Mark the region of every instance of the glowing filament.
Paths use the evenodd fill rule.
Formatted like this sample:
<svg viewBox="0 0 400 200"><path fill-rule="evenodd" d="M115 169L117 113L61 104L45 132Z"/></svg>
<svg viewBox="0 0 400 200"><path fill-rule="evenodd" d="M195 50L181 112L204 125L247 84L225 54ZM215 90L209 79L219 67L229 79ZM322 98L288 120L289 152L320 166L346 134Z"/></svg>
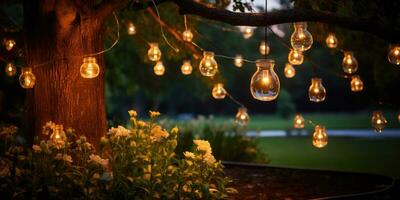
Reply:
<svg viewBox="0 0 400 200"><path fill-rule="evenodd" d="M165 68L162 62L163 61L158 61L154 67L153 68L154 74L158 76L160 76L164 75L165 71Z"/></svg>
<svg viewBox="0 0 400 200"><path fill-rule="evenodd" d="M182 34L182 36L183 40L187 42L191 42L193 38L193 34L190 29L185 30Z"/></svg>
<svg viewBox="0 0 400 200"><path fill-rule="evenodd" d="M318 148L322 148L326 146L328 143L328 136L326 132L326 130L324 126L316 125L315 128L315 132L314 130L312 142L314 147Z"/></svg>
<svg viewBox="0 0 400 200"><path fill-rule="evenodd" d="M5 68L5 72L7 76L11 76L10 77L15 75L17 71L16 66L12 63L7 63L6 67Z"/></svg>
<svg viewBox="0 0 400 200"><path fill-rule="evenodd" d="M149 60L154 61L159 61L161 58L161 54L162 56L161 50L159 48L158 43L149 43L150 47L147 54L149 59Z"/></svg>
<svg viewBox="0 0 400 200"><path fill-rule="evenodd" d="M256 61L257 71L253 74L250 85L250 90L253 97L254 98L261 101L270 101L274 100L278 97L280 89L280 82L278 77L273 68L274 68L275 62L274 60L266 59L260 59Z"/></svg>
<svg viewBox="0 0 400 200"><path fill-rule="evenodd" d="M224 99L226 95L226 90L224 88L222 83L219 83L215 84L212 90L212 96L216 99Z"/></svg>
<svg viewBox="0 0 400 200"><path fill-rule="evenodd" d="M83 63L80 68L80 73L81 77L89 79L94 78L98 76L100 71L99 65L97 64L96 59L95 57L87 57L83 58Z"/></svg>
<svg viewBox="0 0 400 200"><path fill-rule="evenodd" d="M261 55L268 55L270 50L270 48L266 42L267 41L261 41L259 47L259 51Z"/></svg>
<svg viewBox="0 0 400 200"><path fill-rule="evenodd" d="M15 40L11 39L4 39L3 44L4 45L6 50L9 51L11 51L14 47L16 44Z"/></svg>
<svg viewBox="0 0 400 200"><path fill-rule="evenodd" d="M294 50L301 51L305 51L311 48L311 47L313 43L313 38L311 34L307 29L307 23L303 22L297 22L293 24L294 26L294 31L291 36L291 45Z"/></svg>
<svg viewBox="0 0 400 200"><path fill-rule="evenodd" d="M310 87L309 88L309 100L313 102L321 102L325 100L326 95L326 91L323 85L322 84L322 79L318 78L312 78Z"/></svg>
<svg viewBox="0 0 400 200"><path fill-rule="evenodd" d="M356 59L353 54L353 52L349 51L345 51L344 53L344 57L342 63L342 67L344 72L348 74L352 74L356 72L358 68L358 63Z"/></svg>
<svg viewBox="0 0 400 200"><path fill-rule="evenodd" d="M136 33L136 28L132 22L129 22L127 25L127 30L129 35L135 35Z"/></svg>
<svg viewBox="0 0 400 200"><path fill-rule="evenodd" d="M296 73L295 69L291 64L287 63L286 64L284 70L284 74L286 78L292 78L294 77Z"/></svg>
<svg viewBox="0 0 400 200"><path fill-rule="evenodd" d="M199 68L200 73L204 76L211 77L215 75L217 73L218 69L218 65L214 58L214 52L206 51L204 51L202 60L200 61Z"/></svg>
<svg viewBox="0 0 400 200"><path fill-rule="evenodd" d="M234 65L237 67L242 67L243 63L243 59L241 55L236 55L234 61Z"/></svg>
<svg viewBox="0 0 400 200"><path fill-rule="evenodd" d="M244 107L240 107L238 110L238 111L235 117L235 122L239 124L240 125L245 125L249 122L250 118L247 112L247 109Z"/></svg>
<svg viewBox="0 0 400 200"><path fill-rule="evenodd" d="M27 68L22 68L21 75L20 73L19 80L20 84L22 88L29 89L34 87L36 78L32 71L32 68L26 67Z"/></svg>
<svg viewBox="0 0 400 200"><path fill-rule="evenodd" d="M244 40L245 39L250 39L248 38L252 37L253 33L254 33L253 28L249 27L245 27L243 33Z"/></svg>
<svg viewBox="0 0 400 200"><path fill-rule="evenodd" d="M400 44L393 44L395 45L390 45L389 51L388 54L388 58L389 62L395 65L400 65Z"/></svg>
<svg viewBox="0 0 400 200"><path fill-rule="evenodd" d="M193 69L191 64L189 60L185 60L182 65L181 67L181 71L183 75L189 75L191 74Z"/></svg>
<svg viewBox="0 0 400 200"><path fill-rule="evenodd" d="M336 48L338 44L338 41L334 33L331 33L327 36L326 41L326 45L330 48Z"/></svg>
<svg viewBox="0 0 400 200"><path fill-rule="evenodd" d="M372 117L371 122L373 129L374 127L375 132L380 133L383 131L386 126L387 122L386 118L383 115L381 111L374 111Z"/></svg>
<svg viewBox="0 0 400 200"><path fill-rule="evenodd" d="M289 63L293 65L301 65L303 63L304 59L303 53L300 51L295 50L291 50L289 53L288 58Z"/></svg>
<svg viewBox="0 0 400 200"><path fill-rule="evenodd" d="M293 127L297 129L301 129L304 128L304 123L305 121L302 115L298 113L296 114L295 115L293 123Z"/></svg>
<svg viewBox="0 0 400 200"><path fill-rule="evenodd" d="M362 81L358 75L354 75L354 77L353 75L350 83L351 87L351 91L355 92L359 92L363 90L363 83Z"/></svg>

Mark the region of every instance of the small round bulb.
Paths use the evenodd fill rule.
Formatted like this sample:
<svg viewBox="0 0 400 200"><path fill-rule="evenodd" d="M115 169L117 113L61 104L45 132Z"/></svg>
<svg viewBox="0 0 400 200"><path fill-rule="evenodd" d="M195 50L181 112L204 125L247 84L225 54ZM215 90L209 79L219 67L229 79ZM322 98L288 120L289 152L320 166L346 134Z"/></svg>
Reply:
<svg viewBox="0 0 400 200"><path fill-rule="evenodd" d="M309 100L313 102L321 102L325 100L326 94L326 90L322 84L322 79L320 78L312 78L310 87L309 88Z"/></svg>
<svg viewBox="0 0 400 200"><path fill-rule="evenodd" d="M336 48L338 44L338 41L334 33L330 33L327 37L326 40L326 44L328 47L329 48Z"/></svg>
<svg viewBox="0 0 400 200"><path fill-rule="evenodd" d="M296 114L295 114L293 123L293 127L297 129L301 129L304 128L305 124L304 123L305 121L302 115L298 113Z"/></svg>
<svg viewBox="0 0 400 200"><path fill-rule="evenodd" d="M373 129L374 127L375 132L380 133L383 131L386 126L387 122L386 118L384 117L382 112L380 111L374 111L372 117L371 122Z"/></svg>
<svg viewBox="0 0 400 200"><path fill-rule="evenodd" d="M193 69L191 64L189 60L185 60L182 65L181 67L181 71L183 75L189 75L191 74Z"/></svg>
<svg viewBox="0 0 400 200"><path fill-rule="evenodd" d="M135 35L136 33L136 28L132 22L129 22L127 25L127 31L129 35Z"/></svg>
<svg viewBox="0 0 400 200"><path fill-rule="evenodd" d="M360 76L356 75L354 75L354 77L353 75L350 83L351 87L351 91L355 92L359 92L363 90L363 83L361 79L360 80Z"/></svg>
<svg viewBox="0 0 400 200"><path fill-rule="evenodd" d="M5 67L5 72L7 76L11 76L10 77L15 75L17 71L16 67L13 63L9 62L11 63L7 63Z"/></svg>
<svg viewBox="0 0 400 200"><path fill-rule="evenodd" d="M322 148L326 146L328 143L328 136L325 127L320 125L316 125L315 128L315 132L314 130L312 142L314 147L318 148Z"/></svg>
<svg viewBox="0 0 400 200"><path fill-rule="evenodd" d="M294 77L296 73L295 69L291 64L287 63L286 62L284 70L284 74L286 78L292 78Z"/></svg>
<svg viewBox="0 0 400 200"><path fill-rule="evenodd" d="M165 71L165 68L162 61L158 61L154 67L153 68L154 74L158 76L160 76L164 75Z"/></svg>
<svg viewBox="0 0 400 200"><path fill-rule="evenodd" d="M356 72L358 69L358 63L356 59L353 54L353 52L349 51L345 51L344 53L344 57L342 63L342 67L344 72L348 74L352 74Z"/></svg>
<svg viewBox="0 0 400 200"><path fill-rule="evenodd" d="M293 65L301 65L303 63L304 59L303 53L301 51L293 50L293 49L289 52L288 59L289 63Z"/></svg>
<svg viewBox="0 0 400 200"><path fill-rule="evenodd" d="M149 45L150 47L147 53L149 60L154 61L159 61L161 58L161 54L162 56L161 50L159 48L158 43L150 43Z"/></svg>
<svg viewBox="0 0 400 200"><path fill-rule="evenodd" d="M33 88L35 84L36 78L32 71L32 68L28 67L24 67L26 68L22 68L21 73L19 77L19 81L22 88L28 89Z"/></svg>
<svg viewBox="0 0 400 200"><path fill-rule="evenodd" d="M245 27L243 31L243 37L244 39L248 39L252 37L254 32L253 29L254 28L249 27Z"/></svg>
<svg viewBox="0 0 400 200"><path fill-rule="evenodd" d="M240 55L236 55L234 59L234 65L237 67L242 67L243 63L243 57Z"/></svg>
<svg viewBox="0 0 400 200"><path fill-rule="evenodd" d="M235 117L235 122L242 126L248 124L248 123L250 119L249 114L248 116L247 109L244 107L240 107L238 110L238 111Z"/></svg>
<svg viewBox="0 0 400 200"><path fill-rule="evenodd" d="M294 26L294 31L291 36L291 45L294 50L301 51L305 51L311 48L311 47L313 43L313 38L311 34L307 29L307 23L305 22L297 22L293 24Z"/></svg>
<svg viewBox="0 0 400 200"><path fill-rule="evenodd" d="M204 51L202 60L200 61L199 68L200 73L204 76L211 77L212 77L217 73L218 69L218 65L214 58L214 52L208 51Z"/></svg>
<svg viewBox="0 0 400 200"><path fill-rule="evenodd" d="M226 95L226 90L224 88L222 83L219 83L215 84L212 90L212 96L216 99L224 99Z"/></svg>
<svg viewBox="0 0 400 200"><path fill-rule="evenodd" d="M269 48L268 43L265 43L267 42L263 40L262 42L261 40L259 47L259 51L261 55L268 55L270 51L270 46Z"/></svg>
<svg viewBox="0 0 400 200"><path fill-rule="evenodd" d="M11 39L4 39L3 42L3 44L5 48L7 51L11 51L14 47L16 44L15 40Z"/></svg>
<svg viewBox="0 0 400 200"><path fill-rule="evenodd" d="M393 44L395 45L390 45L388 54L388 58L389 62L396 65L400 65L400 44Z"/></svg>
<svg viewBox="0 0 400 200"><path fill-rule="evenodd" d="M257 71L253 75L251 79L250 86L250 90L253 97L254 98L261 101L273 101L278 97L280 89L280 81L277 75L274 70L275 61L270 59L260 59L256 61Z"/></svg>
<svg viewBox="0 0 400 200"><path fill-rule="evenodd" d="M182 37L184 41L188 42L192 42L193 36L193 34L190 29L185 30L182 34Z"/></svg>
<svg viewBox="0 0 400 200"><path fill-rule="evenodd" d="M99 65L97 64L96 59L95 57L87 57L83 58L83 63L80 68L80 73L81 77L89 79L94 78L98 76L100 71Z"/></svg>

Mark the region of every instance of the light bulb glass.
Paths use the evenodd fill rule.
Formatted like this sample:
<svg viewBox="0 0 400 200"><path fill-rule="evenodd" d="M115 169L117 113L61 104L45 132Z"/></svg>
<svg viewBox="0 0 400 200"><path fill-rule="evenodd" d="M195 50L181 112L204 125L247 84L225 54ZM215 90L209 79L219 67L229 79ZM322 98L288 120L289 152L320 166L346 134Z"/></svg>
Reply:
<svg viewBox="0 0 400 200"><path fill-rule="evenodd" d="M320 78L312 78L310 87L309 88L309 100L313 102L321 102L325 100L326 94L326 90L322 84L322 79Z"/></svg>
<svg viewBox="0 0 400 200"><path fill-rule="evenodd" d="M260 59L256 61L257 71L253 75L251 79L250 86L250 90L253 97L254 98L261 101L270 101L274 100L278 97L280 89L280 82L278 77L274 70L275 61L270 59Z"/></svg>
<svg viewBox="0 0 400 200"><path fill-rule="evenodd" d="M400 122L400 112L397 117L399 124Z"/></svg>
<svg viewBox="0 0 400 200"><path fill-rule="evenodd" d="M338 41L334 33L330 33L327 37L326 40L326 44L328 48L336 48L338 44Z"/></svg>
<svg viewBox="0 0 400 200"><path fill-rule="evenodd" d="M353 52L349 51L345 51L344 53L344 57L342 63L342 67L344 72L348 74L352 74L356 72L358 68L358 63L356 59L353 54Z"/></svg>
<svg viewBox="0 0 400 200"><path fill-rule="evenodd" d="M303 22L297 22L293 24L294 26L294 31L291 36L291 43L292 47L294 50L303 51L310 49L313 43L313 38L311 34L307 29L307 23Z"/></svg>
<svg viewBox="0 0 400 200"><path fill-rule="evenodd" d="M135 35L136 33L136 28L132 22L129 22L127 25L127 31L129 35Z"/></svg>
<svg viewBox="0 0 400 200"><path fill-rule="evenodd" d="M242 67L243 63L243 57L240 55L236 55L234 59L234 65L237 67Z"/></svg>
<svg viewBox="0 0 400 200"><path fill-rule="evenodd" d="M304 121L305 123L305 121L302 115L298 113L296 114L295 114L293 122L293 127L297 129L301 129L304 128L305 124Z"/></svg>
<svg viewBox="0 0 400 200"><path fill-rule="evenodd" d="M359 92L363 90L363 83L361 79L360 80L360 76L356 75L354 75L354 77L353 75L350 83L351 87L351 91L355 92Z"/></svg>
<svg viewBox="0 0 400 200"><path fill-rule="evenodd" d="M245 27L243 31L243 37L244 39L248 39L252 37L254 32L253 29L254 28L249 27Z"/></svg>
<svg viewBox="0 0 400 200"><path fill-rule="evenodd" d="M161 50L159 48L158 43L149 43L150 47L147 53L148 57L151 61L159 61L161 58L161 54L162 56Z"/></svg>
<svg viewBox="0 0 400 200"><path fill-rule="evenodd" d="M293 49L289 52L288 59L289 63L293 65L301 65L303 63L304 59L303 53L301 51L293 50Z"/></svg>
<svg viewBox="0 0 400 200"><path fill-rule="evenodd" d="M268 55L270 51L270 47L269 47L267 42L263 40L262 42L261 40L259 47L259 51L261 55Z"/></svg>
<svg viewBox="0 0 400 200"><path fill-rule="evenodd" d="M247 125L250 119L249 114L248 116L247 109L244 107L240 107L238 110L238 111L235 117L235 122L239 124L240 125Z"/></svg>
<svg viewBox="0 0 400 200"><path fill-rule="evenodd" d="M83 59L83 63L80 68L80 73L81 77L86 78L88 79L97 77L99 74L100 70L99 66L96 61L96 58L94 57L86 57L84 58Z"/></svg>
<svg viewBox="0 0 400 200"><path fill-rule="evenodd" d="M212 96L216 99L224 99L226 95L226 89L225 91L224 87L222 83L218 83L216 84L215 84L212 90Z"/></svg>
<svg viewBox="0 0 400 200"><path fill-rule="evenodd" d="M193 34L190 29L185 30L182 34L182 36L183 40L187 42L191 42L193 38Z"/></svg>
<svg viewBox="0 0 400 200"><path fill-rule="evenodd" d="M286 78L292 78L294 77L296 73L295 69L291 64L287 63L286 62L284 70L284 74Z"/></svg>
<svg viewBox="0 0 400 200"><path fill-rule="evenodd" d="M395 45L390 45L388 54L388 58L389 62L396 65L400 65L400 44L393 44Z"/></svg>
<svg viewBox="0 0 400 200"><path fill-rule="evenodd" d="M387 124L387 120L386 119L381 111L374 111L372 117L371 121L372 127L373 127L375 132L380 133L383 131Z"/></svg>
<svg viewBox="0 0 400 200"><path fill-rule="evenodd" d="M11 51L14 47L16 44L15 40L11 39L4 39L3 44L5 48L7 51Z"/></svg>
<svg viewBox="0 0 400 200"><path fill-rule="evenodd" d="M206 51L204 51L202 60L200 61L199 68L200 73L204 76L211 77L215 75L217 73L218 69L218 65L214 58L214 52Z"/></svg>
<svg viewBox="0 0 400 200"><path fill-rule="evenodd" d="M158 61L154 67L153 68L154 74L158 76L160 76L164 75L165 71L165 68L162 61Z"/></svg>
<svg viewBox="0 0 400 200"><path fill-rule="evenodd" d="M21 73L19 77L19 81L22 88L28 89L33 88L35 84L36 78L32 71L32 68L28 67L24 67L26 68L22 68Z"/></svg>
<svg viewBox="0 0 400 200"><path fill-rule="evenodd" d="M5 67L5 72L7 76L11 76L10 77L15 75L17 71L16 66L12 63L7 63Z"/></svg>
<svg viewBox="0 0 400 200"><path fill-rule="evenodd" d="M317 125L316 124L315 129L313 134L313 138L312 140L313 146L317 148L321 148L325 147L328 143L328 137L325 126Z"/></svg>
<svg viewBox="0 0 400 200"><path fill-rule="evenodd" d="M189 60L185 60L182 65L181 67L181 71L183 75L190 75L192 72L193 68Z"/></svg>

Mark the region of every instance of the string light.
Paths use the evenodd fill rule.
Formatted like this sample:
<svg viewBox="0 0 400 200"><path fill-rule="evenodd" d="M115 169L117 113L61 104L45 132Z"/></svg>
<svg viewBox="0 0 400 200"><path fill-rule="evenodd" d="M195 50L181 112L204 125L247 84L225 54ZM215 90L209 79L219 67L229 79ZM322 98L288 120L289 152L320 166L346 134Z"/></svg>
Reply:
<svg viewBox="0 0 400 200"><path fill-rule="evenodd" d="M311 34L307 29L307 23L305 22L297 22L293 24L294 28L294 31L291 36L291 43L292 47L294 50L303 51L310 49L313 43L313 38Z"/></svg>
<svg viewBox="0 0 400 200"><path fill-rule="evenodd" d="M160 76L164 75L165 71L165 68L162 61L158 61L154 67L153 68L154 74L158 76Z"/></svg>
<svg viewBox="0 0 400 200"><path fill-rule="evenodd" d="M243 59L242 55L236 55L234 59L234 65L237 67L242 67L243 63Z"/></svg>
<svg viewBox="0 0 400 200"><path fill-rule="evenodd" d="M128 22L127 27L127 31L129 35L135 35L136 33L136 28L132 22Z"/></svg>
<svg viewBox="0 0 400 200"><path fill-rule="evenodd" d="M342 63L342 67L344 72L348 74L352 74L356 72L358 68L358 63L356 59L353 54L353 52L349 51L344 51L344 57Z"/></svg>
<svg viewBox="0 0 400 200"><path fill-rule="evenodd" d="M83 63L80 68L80 73L81 77L89 79L94 78L98 76L100 71L99 65L97 64L96 59L95 57L87 57L83 58Z"/></svg>
<svg viewBox="0 0 400 200"><path fill-rule="evenodd" d="M338 44L338 41L334 33L329 33L325 41L326 41L326 44L328 48L336 48Z"/></svg>
<svg viewBox="0 0 400 200"><path fill-rule="evenodd" d="M351 87L351 91L355 92L359 92L363 90L363 83L361 79L360 80L360 76L356 75L354 75L354 77L353 75L350 83Z"/></svg>
<svg viewBox="0 0 400 200"><path fill-rule="evenodd" d="M397 117L398 119L399 124L400 122L400 112Z"/></svg>
<svg viewBox="0 0 400 200"><path fill-rule="evenodd" d="M11 63L7 63L5 67L5 72L7 76L11 76L10 77L15 75L17 71L16 67L13 63L9 62Z"/></svg>
<svg viewBox="0 0 400 200"><path fill-rule="evenodd" d="M243 33L243 37L244 39L248 39L252 37L254 32L253 29L254 28L249 27L245 27Z"/></svg>
<svg viewBox="0 0 400 200"><path fill-rule="evenodd" d="M181 67L181 71L183 75L190 75L192 72L193 68L190 62L190 60L185 60L182 65Z"/></svg>
<svg viewBox="0 0 400 200"><path fill-rule="evenodd" d="M304 59L303 53L300 51L296 51L298 50L291 49L288 56L288 60L290 64L295 65L301 65L303 63Z"/></svg>
<svg viewBox="0 0 400 200"><path fill-rule="evenodd" d="M192 42L193 36L193 34L190 29L185 30L182 34L183 40L187 42Z"/></svg>
<svg viewBox="0 0 400 200"><path fill-rule="evenodd" d="M302 115L298 113L296 113L294 117L293 123L293 127L297 129L301 129L304 128L305 124L304 123L305 121Z"/></svg>
<svg viewBox="0 0 400 200"><path fill-rule="evenodd" d="M11 51L14 47L16 44L15 40L11 39L4 39L3 42L3 44L5 48L7 51Z"/></svg>
<svg viewBox="0 0 400 200"><path fill-rule="evenodd" d="M240 125L244 125L248 124L248 123L250 119L249 114L248 116L247 109L244 107L240 107L238 110L238 111L235 117L235 122L239 124Z"/></svg>
<svg viewBox="0 0 400 200"><path fill-rule="evenodd" d="M227 93L222 83L216 83L213 88L212 91L212 96L216 99L223 99L225 98Z"/></svg>
<svg viewBox="0 0 400 200"><path fill-rule="evenodd" d="M322 79L320 78L312 78L310 87L309 88L309 100L313 102L321 102L325 100L326 94L326 90L322 84Z"/></svg>
<svg viewBox="0 0 400 200"><path fill-rule="evenodd" d="M294 77L296 73L295 69L290 63L286 63L285 66L284 70L284 74L286 78L292 78Z"/></svg>
<svg viewBox="0 0 400 200"><path fill-rule="evenodd" d="M251 79L250 88L251 93L254 98L261 101L270 101L274 100L278 97L280 89L280 82L278 77L274 70L275 61L270 59L260 59L256 61L257 71L253 75Z"/></svg>
<svg viewBox="0 0 400 200"><path fill-rule="evenodd" d="M208 51L204 51L202 60L200 61L199 68L200 73L204 76L211 77L215 75L217 73L218 69L218 65L214 58L214 52Z"/></svg>
<svg viewBox="0 0 400 200"><path fill-rule="evenodd" d="M32 68L28 67L24 67L26 68L22 68L21 73L19 77L19 81L22 88L29 89L34 87L36 78L32 71Z"/></svg>
<svg viewBox="0 0 400 200"><path fill-rule="evenodd" d="M390 45L388 54L388 58L389 62L396 65L400 65L400 45L398 44L393 44L395 45Z"/></svg>
<svg viewBox="0 0 400 200"><path fill-rule="evenodd" d="M270 51L270 48L266 42L267 41L262 40L260 43L259 47L259 51L261 55L268 55Z"/></svg>
<svg viewBox="0 0 400 200"><path fill-rule="evenodd" d="M375 132L380 133L383 131L387 123L387 121L385 117L384 117L382 112L380 111L374 111L372 117L371 122Z"/></svg>
<svg viewBox="0 0 400 200"><path fill-rule="evenodd" d="M317 125L316 124L315 129L313 134L313 138L312 140L313 146L317 148L321 148L325 147L328 143L328 137L325 126Z"/></svg>
<svg viewBox="0 0 400 200"><path fill-rule="evenodd" d="M148 57L151 61L159 61L161 58L161 54L162 56L161 49L160 51L158 43L150 43L149 45L150 47L147 53Z"/></svg>

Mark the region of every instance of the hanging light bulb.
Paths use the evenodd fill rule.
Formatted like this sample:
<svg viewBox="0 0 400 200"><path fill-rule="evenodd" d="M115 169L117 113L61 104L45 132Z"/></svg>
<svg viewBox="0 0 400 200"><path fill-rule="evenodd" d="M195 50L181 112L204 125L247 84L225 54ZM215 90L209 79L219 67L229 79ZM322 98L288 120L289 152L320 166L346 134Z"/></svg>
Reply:
<svg viewBox="0 0 400 200"><path fill-rule="evenodd" d="M15 40L11 39L4 39L3 42L3 44L5 48L7 51L11 51L14 47L16 44Z"/></svg>
<svg viewBox="0 0 400 200"><path fill-rule="evenodd" d="M132 22L128 22L127 27L127 31L129 35L135 35L136 33L136 28Z"/></svg>
<svg viewBox="0 0 400 200"><path fill-rule="evenodd" d="M311 84L309 88L309 100L313 102L321 102L325 100L326 94L326 90L322 84L322 79L320 78L312 78Z"/></svg>
<svg viewBox="0 0 400 200"><path fill-rule="evenodd" d="M326 39L326 45L330 48L336 48L338 44L338 41L334 33L329 33L329 34Z"/></svg>
<svg viewBox="0 0 400 200"><path fill-rule="evenodd" d="M293 127L297 129L301 129L304 128L305 124L304 123L305 121L302 115L298 113L296 113L294 117L293 126Z"/></svg>
<svg viewBox="0 0 400 200"><path fill-rule="evenodd" d="M182 34L183 40L187 42L191 42L193 38L193 34L190 29L186 29Z"/></svg>
<svg viewBox="0 0 400 200"><path fill-rule="evenodd" d="M243 59L241 55L236 55L234 59L234 65L237 67L242 67L243 63Z"/></svg>
<svg viewBox="0 0 400 200"><path fill-rule="evenodd" d="M21 73L19 77L19 81L22 88L29 89L34 87L36 78L32 71L32 68L28 67L24 67L26 68L22 68Z"/></svg>
<svg viewBox="0 0 400 200"><path fill-rule="evenodd" d="M199 66L199 70L203 76L207 76L210 77L214 76L217 72L218 68L218 65L214 58L214 52L208 51L204 51L202 60L200 62Z"/></svg>
<svg viewBox="0 0 400 200"><path fill-rule="evenodd" d="M261 101L270 101L274 100L278 97L280 89L280 82L278 77L274 70L275 61L270 59L260 59L256 61L257 71L253 75L251 79L250 88L251 93L254 98Z"/></svg>
<svg viewBox="0 0 400 200"><path fill-rule="evenodd" d="M83 59L83 63L80 67L80 71L81 77L86 78L88 79L97 77L99 74L100 70L99 66L96 61L96 58L94 57L86 57L84 58Z"/></svg>
<svg viewBox="0 0 400 200"><path fill-rule="evenodd" d="M193 69L191 64L189 60L185 60L182 65L181 67L181 71L183 75L189 75L191 74Z"/></svg>
<svg viewBox="0 0 400 200"><path fill-rule="evenodd" d="M387 123L387 121L385 117L383 115L381 111L374 111L372 117L371 121L372 125L372 126L377 133L381 133L385 127Z"/></svg>
<svg viewBox="0 0 400 200"><path fill-rule="evenodd" d="M397 117L398 119L399 124L400 122L400 112Z"/></svg>
<svg viewBox="0 0 400 200"><path fill-rule="evenodd" d="M158 43L149 43L150 47L147 54L148 54L148 58L152 61L159 61L161 58L161 54L162 56L161 50L159 48Z"/></svg>
<svg viewBox="0 0 400 200"><path fill-rule="evenodd" d="M351 87L351 91L355 92L359 92L363 90L363 83L361 79L360 80L360 76L356 75L354 75L354 77L353 75L350 83Z"/></svg>
<svg viewBox="0 0 400 200"><path fill-rule="evenodd" d="M284 74L286 78L292 78L294 77L296 73L295 69L291 64L287 63L286 62L284 70Z"/></svg>
<svg viewBox="0 0 400 200"><path fill-rule="evenodd" d="M395 45L390 45L389 51L388 54L388 58L389 62L396 65L400 65L400 45L398 44L393 44Z"/></svg>
<svg viewBox="0 0 400 200"><path fill-rule="evenodd" d="M344 57L342 63L342 67L344 72L348 74L352 74L356 72L358 68L358 63L356 59L353 54L353 52L349 51L345 51L344 53Z"/></svg>
<svg viewBox="0 0 400 200"><path fill-rule="evenodd" d="M245 125L249 122L250 118L247 112L247 109L244 107L240 107L238 110L238 111L235 117L235 122L239 124L240 125Z"/></svg>
<svg viewBox="0 0 400 200"><path fill-rule="evenodd" d="M313 38L311 34L307 29L307 23L305 22L297 22L293 24L294 26L294 31L291 36L291 44L294 50L303 51L310 49L313 43Z"/></svg>
<svg viewBox="0 0 400 200"><path fill-rule="evenodd" d="M17 70L15 65L12 63L7 63L6 67L5 68L5 72L7 76L11 76L10 77L15 75Z"/></svg>
<svg viewBox="0 0 400 200"><path fill-rule="evenodd" d="M253 33L254 33L253 28L249 27L245 27L243 33L244 40L245 39L250 39L248 38L252 37Z"/></svg>
<svg viewBox="0 0 400 200"><path fill-rule="evenodd" d="M261 55L268 55L270 50L270 48L266 42L267 41L262 40L264 41L261 41L259 47L259 51Z"/></svg>
<svg viewBox="0 0 400 200"><path fill-rule="evenodd" d="M303 53L301 51L293 50L293 49L289 52L288 59L289 63L293 65L301 65L303 63L304 59Z"/></svg>
<svg viewBox="0 0 400 200"><path fill-rule="evenodd" d="M226 90L224 88L222 83L219 83L215 84L212 90L212 96L216 99L224 99L226 95Z"/></svg>
<svg viewBox="0 0 400 200"><path fill-rule="evenodd" d="M158 61L154 67L153 68L154 74L158 76L160 76L164 75L165 71L165 68L162 62L163 61Z"/></svg>
<svg viewBox="0 0 400 200"><path fill-rule="evenodd" d="M316 125L315 128L315 130L313 134L313 140L312 138L313 146L315 146L317 148L321 148L325 147L328 143L328 135L327 135L325 127L320 125Z"/></svg>

